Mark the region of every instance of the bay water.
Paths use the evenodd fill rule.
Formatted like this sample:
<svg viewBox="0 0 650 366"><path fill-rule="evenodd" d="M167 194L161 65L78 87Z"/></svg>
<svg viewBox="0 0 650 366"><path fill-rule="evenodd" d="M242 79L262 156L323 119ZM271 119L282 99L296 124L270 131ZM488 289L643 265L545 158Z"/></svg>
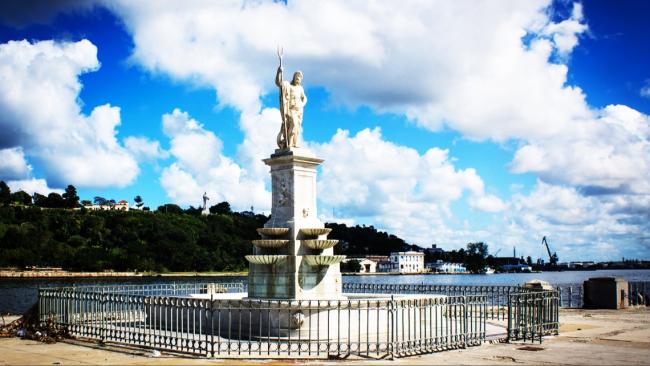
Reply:
<svg viewBox="0 0 650 366"><path fill-rule="evenodd" d="M405 284L478 285L482 286L499 285L513 285L522 284L533 279L545 280L554 285L579 284L592 277L621 277L629 281L650 281L650 270L594 270L592 271L569 271L557 272L485 274L479 275L465 274L381 275L361 275L343 276L343 283ZM38 288L69 286L107 285L136 285L170 283L184 283L207 282L219 283L234 282L247 282L246 276L153 276L149 277L72 278L0 278L0 314L22 314L37 302Z"/></svg>

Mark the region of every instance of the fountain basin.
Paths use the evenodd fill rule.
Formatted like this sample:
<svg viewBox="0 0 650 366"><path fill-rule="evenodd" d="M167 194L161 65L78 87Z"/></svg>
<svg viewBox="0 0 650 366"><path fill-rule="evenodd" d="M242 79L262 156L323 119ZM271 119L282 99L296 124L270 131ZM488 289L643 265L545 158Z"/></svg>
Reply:
<svg viewBox="0 0 650 366"><path fill-rule="evenodd" d="M340 263L340 262L347 257L344 255L335 255L331 256L317 255L303 255L303 261L309 265L331 265Z"/></svg>
<svg viewBox="0 0 650 366"><path fill-rule="evenodd" d="M330 233L332 229L330 228L303 228L299 231L305 235L310 236L314 236L325 235Z"/></svg>
<svg viewBox="0 0 650 366"><path fill-rule="evenodd" d="M199 294L190 295L193 301L208 301L206 307L214 306L222 311L214 311L214 316L206 321L201 312L180 312L180 323L203 328L204 334L214 334L230 339L240 337L244 339L261 340L276 337L285 341L290 340L335 341L340 342L353 341L368 341L386 345L391 341L391 331L395 331L394 327L406 320L411 329L427 329L443 334L460 325L458 319L446 316L446 295L408 295L398 294L393 297L387 294L345 293L342 297L335 299L257 299L248 297L246 293L228 293L215 295ZM409 316L392 323L390 319L395 319L395 306L409 310ZM170 322L164 317L158 323L162 329L174 330L179 322ZM421 307L433 309L438 309L435 317L429 311L413 311Z"/></svg>
<svg viewBox="0 0 650 366"><path fill-rule="evenodd" d="M275 264L280 261L282 261L288 258L290 256L286 255L248 255L244 257L250 262L250 263L268 265Z"/></svg>
<svg viewBox="0 0 650 366"><path fill-rule="evenodd" d="M257 231L260 235L273 236L278 236L283 235L288 233L290 229L289 228L279 227L266 227L264 228L258 228Z"/></svg>
<svg viewBox="0 0 650 366"><path fill-rule="evenodd" d="M302 243L306 246L311 249L320 250L322 250L330 248L336 245L340 241L336 240L303 240Z"/></svg>
<svg viewBox="0 0 650 366"><path fill-rule="evenodd" d="M259 240L252 240L252 242L255 246L263 248L279 248L284 246L288 244L290 240L280 239L263 239Z"/></svg>

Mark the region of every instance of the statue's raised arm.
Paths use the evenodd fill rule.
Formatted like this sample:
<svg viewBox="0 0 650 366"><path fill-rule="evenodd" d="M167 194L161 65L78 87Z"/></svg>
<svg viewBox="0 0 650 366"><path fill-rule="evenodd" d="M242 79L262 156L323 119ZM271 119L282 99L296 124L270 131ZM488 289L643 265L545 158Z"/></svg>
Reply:
<svg viewBox="0 0 650 366"><path fill-rule="evenodd" d="M303 108L307 101L307 97L301 84L303 76L302 71L296 71L291 82L283 81L282 56L282 49L278 47L278 56L280 60L280 65L277 70L275 82L279 89L280 112L282 119L282 126L277 138L278 147L281 149L289 149L292 147L297 147L301 130L303 114Z"/></svg>

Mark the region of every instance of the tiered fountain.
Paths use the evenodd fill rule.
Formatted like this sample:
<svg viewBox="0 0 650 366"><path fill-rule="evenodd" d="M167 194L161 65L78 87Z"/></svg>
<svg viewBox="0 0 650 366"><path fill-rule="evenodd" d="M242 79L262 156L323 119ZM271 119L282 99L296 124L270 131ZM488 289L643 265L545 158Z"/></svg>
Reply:
<svg viewBox="0 0 650 366"><path fill-rule="evenodd" d="M258 232L261 238L253 241L253 254L245 256L249 263L248 293L198 294L192 297L211 300L220 326L205 332L235 332L239 337L250 338L304 339L327 340L335 336L339 342L343 336L358 342L369 337L363 330L373 323L375 342L385 342L389 333L389 303L393 298L384 294L342 294L340 263L346 256L334 255L333 248L339 241L327 239L330 230L317 218L316 169L323 161L306 149L296 146L302 123L302 107L306 102L301 83L302 73L296 72L291 83L282 80L282 70L280 66L275 82L280 88L280 108L283 122L278 137L278 149L263 162L270 167L272 191L271 219ZM399 295L402 300L415 295ZM215 326L205 323L204 327Z"/></svg>
<svg viewBox="0 0 650 366"><path fill-rule="evenodd" d="M339 264L346 256L333 255L333 248L339 241L326 239L331 229L326 228L317 218L316 201L316 168L323 160L314 157L308 150L297 148L279 150L264 162L271 167L272 185L272 207L271 218L263 228L256 229L263 239L253 241L254 255L245 256L249 263L249 298L276 299L341 299L341 278Z"/></svg>

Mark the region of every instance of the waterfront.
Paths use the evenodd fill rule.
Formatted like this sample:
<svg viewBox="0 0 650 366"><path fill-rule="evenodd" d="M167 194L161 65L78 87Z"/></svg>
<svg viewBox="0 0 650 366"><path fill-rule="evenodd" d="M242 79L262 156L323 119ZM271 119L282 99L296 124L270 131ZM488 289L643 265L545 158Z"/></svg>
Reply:
<svg viewBox="0 0 650 366"><path fill-rule="evenodd" d="M418 284L471 285L514 285L521 284L532 279L542 279L555 285L572 284L579 284L590 277L603 277L607 276L622 277L629 281L650 281L650 270L597 270L593 271L575 271L532 273L508 273L485 275L379 275L343 276L344 283ZM182 276L152 276L150 277L96 278L0 278L0 314L10 313L15 314L23 313L37 301L37 288L66 286L136 284L181 283L206 282L222 283L227 282L243 282L247 280L246 276L198 276L194 277Z"/></svg>
<svg viewBox="0 0 650 366"><path fill-rule="evenodd" d="M527 273L499 273L486 275L484 274L475 275L471 274L417 275L374 275L352 276L344 276L344 282L349 283L354 283L429 284L452 285L513 285L522 284L533 279L540 279L548 282L554 285L575 284L580 284L589 278L596 277L621 277L629 281L650 281L650 270L644 269L638 269L636 270L596 270L574 271Z"/></svg>

